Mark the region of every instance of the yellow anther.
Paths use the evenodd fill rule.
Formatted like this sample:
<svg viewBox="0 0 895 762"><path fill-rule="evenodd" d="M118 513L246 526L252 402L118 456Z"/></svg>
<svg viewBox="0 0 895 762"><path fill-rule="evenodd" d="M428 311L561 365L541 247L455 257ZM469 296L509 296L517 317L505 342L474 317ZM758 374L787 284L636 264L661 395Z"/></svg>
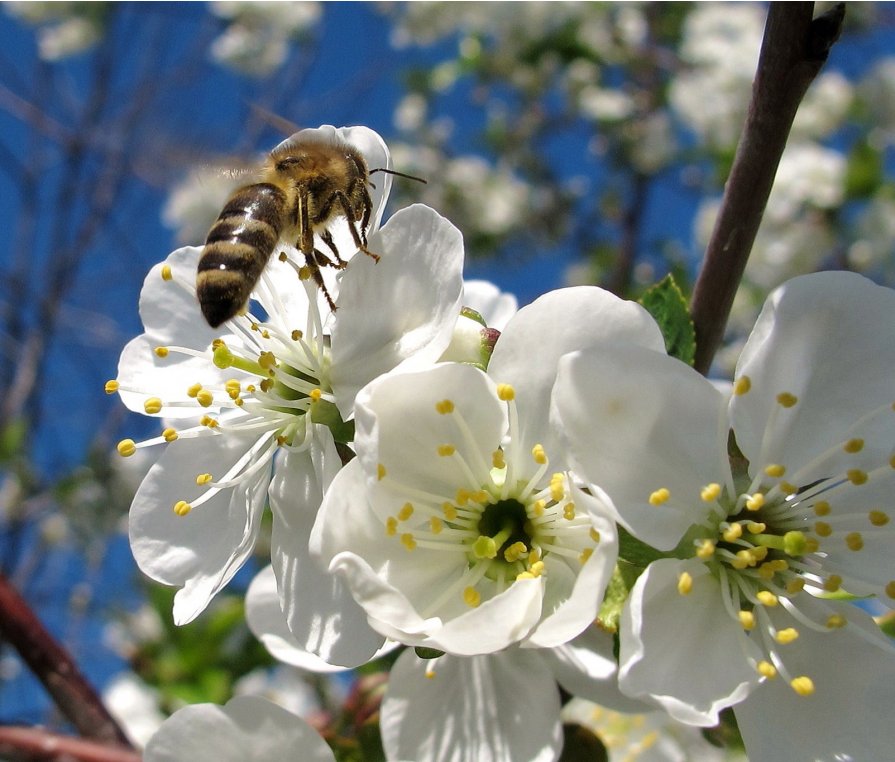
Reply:
<svg viewBox="0 0 895 762"><path fill-rule="evenodd" d="M599 543L601 538L599 531L592 527L589 531L589 536L594 543Z"/></svg>
<svg viewBox="0 0 895 762"><path fill-rule="evenodd" d="M455 502L459 507L463 507L467 506L470 500L471 495L470 491L462 487L457 490L455 497Z"/></svg>
<svg viewBox="0 0 895 762"><path fill-rule="evenodd" d="M832 533L832 528L830 524L826 522L821 521L817 521L814 525L814 530L816 534L822 537L829 537Z"/></svg>
<svg viewBox="0 0 895 762"><path fill-rule="evenodd" d="M717 483L710 483L702 488L700 495L703 502L713 502L717 500L721 493L721 485Z"/></svg>
<svg viewBox="0 0 895 762"><path fill-rule="evenodd" d="M413 505L409 502L406 502L398 512L397 517L399 521L406 521L413 515L414 509Z"/></svg>
<svg viewBox="0 0 895 762"><path fill-rule="evenodd" d="M765 531L767 527L765 523L761 522L750 522L752 521L746 523L746 528L749 533L754 534L759 534Z"/></svg>
<svg viewBox="0 0 895 762"><path fill-rule="evenodd" d="M448 444L438 445L437 451L438 455L443 457L447 457L451 456L455 453L456 449L453 445Z"/></svg>
<svg viewBox="0 0 895 762"><path fill-rule="evenodd" d="M164 358L168 356L169 352L168 348L164 346L159 346L154 349L154 353L160 358Z"/></svg>
<svg viewBox="0 0 895 762"><path fill-rule="evenodd" d="M216 428L218 425L218 421L210 416L206 415L203 415L199 422L200 424L209 428Z"/></svg>
<svg viewBox="0 0 895 762"><path fill-rule="evenodd" d="M288 444L290 440L286 436L281 434L276 436L276 442L278 446L283 446Z"/></svg>
<svg viewBox="0 0 895 762"><path fill-rule="evenodd" d="M507 562L512 563L520 559L528 556L528 548L522 541L516 541L504 551L504 558Z"/></svg>
<svg viewBox="0 0 895 762"><path fill-rule="evenodd" d="M585 548L579 555L578 559L581 564L586 563L593 554L593 548Z"/></svg>
<svg viewBox="0 0 895 762"><path fill-rule="evenodd" d="M742 376L735 381L733 388L734 395L741 396L749 392L751 388L751 379L747 376Z"/></svg>
<svg viewBox="0 0 895 762"><path fill-rule="evenodd" d="M455 408L454 404L450 399L445 399L435 403L435 407L437 412L442 415L449 414L453 412Z"/></svg>
<svg viewBox="0 0 895 762"><path fill-rule="evenodd" d="M570 521L574 520L576 515L576 511L575 504L570 501L565 504L563 511L563 515L564 519Z"/></svg>
<svg viewBox="0 0 895 762"><path fill-rule="evenodd" d="M678 578L677 588L679 595L687 595L692 591L693 581L692 576L686 571L680 574Z"/></svg>
<svg viewBox="0 0 895 762"><path fill-rule="evenodd" d="M277 367L277 361L273 352L269 351L262 351L259 355L258 364L264 369L269 371Z"/></svg>
<svg viewBox="0 0 895 762"><path fill-rule="evenodd" d="M698 542L696 552L696 556L704 560L709 558L714 554L716 547L715 542L710 539L706 538Z"/></svg>
<svg viewBox="0 0 895 762"><path fill-rule="evenodd" d="M789 482L783 481L779 485L780 490L786 495L795 495L798 491L798 487Z"/></svg>
<svg viewBox="0 0 895 762"><path fill-rule="evenodd" d="M273 383L272 379L267 378L260 381L259 387L262 392L267 392L273 387Z"/></svg>
<svg viewBox="0 0 895 762"><path fill-rule="evenodd" d="M164 264L161 269L161 276L164 281L171 281L173 278L173 274L170 265Z"/></svg>
<svg viewBox="0 0 895 762"><path fill-rule="evenodd" d="M849 469L846 473L848 480L854 485L859 486L865 484L868 479L868 474L864 471L860 469Z"/></svg>
<svg viewBox="0 0 895 762"><path fill-rule="evenodd" d="M723 531L722 536L726 542L733 542L741 538L743 531L742 525L738 523L731 524Z"/></svg>
<svg viewBox="0 0 895 762"><path fill-rule="evenodd" d="M541 553L539 548L533 547L530 552L529 557L529 563L534 564L541 560Z"/></svg>
<svg viewBox="0 0 895 762"><path fill-rule="evenodd" d="M755 594L757 599L762 605L769 607L775 607L778 603L778 597L768 590L761 590Z"/></svg>
<svg viewBox="0 0 895 762"><path fill-rule="evenodd" d="M545 565L543 561L539 560L536 560L530 563L529 570L533 576L538 577L544 573L545 569Z"/></svg>
<svg viewBox="0 0 895 762"><path fill-rule="evenodd" d="M210 473L204 473L202 474L198 474L196 478L196 483L198 486L202 486L212 481L214 479Z"/></svg>
<svg viewBox="0 0 895 762"><path fill-rule="evenodd" d="M161 399L157 397L152 397L144 400L144 411L150 415L159 413L163 407L163 403Z"/></svg>
<svg viewBox="0 0 895 762"><path fill-rule="evenodd" d="M785 645L793 642L799 637L799 633L797 629L793 627L789 627L776 632L774 636L775 640L782 645Z"/></svg>
<svg viewBox="0 0 895 762"><path fill-rule="evenodd" d="M187 392L186 392L188 396L195 399L203 387L200 383L196 383L187 388Z"/></svg>
<svg viewBox="0 0 895 762"><path fill-rule="evenodd" d="M394 536L397 534L398 522L397 518L391 516L386 519L386 524L385 524L387 536Z"/></svg>
<svg viewBox="0 0 895 762"><path fill-rule="evenodd" d="M386 475L386 470L385 466L380 462L377 466L377 480L381 481Z"/></svg>
<svg viewBox="0 0 895 762"><path fill-rule="evenodd" d="M416 548L417 544L412 534L406 533L401 535L400 540L405 547L408 551L414 550Z"/></svg>
<svg viewBox="0 0 895 762"><path fill-rule="evenodd" d="M498 398L503 401L512 401L515 397L515 392L514 388L511 384L507 384L498 384L497 391Z"/></svg>
<svg viewBox="0 0 895 762"><path fill-rule="evenodd" d="M784 475L786 470L784 465L779 464L769 464L763 469L766 475L772 478L779 478Z"/></svg>
<svg viewBox="0 0 895 762"><path fill-rule="evenodd" d="M805 585L805 580L800 577L794 577L788 581L785 586L786 592L790 595L795 595L801 592Z"/></svg>
<svg viewBox="0 0 895 762"><path fill-rule="evenodd" d="M300 341L303 337L303 331L296 329L291 332L291 337L293 341Z"/></svg>
<svg viewBox="0 0 895 762"><path fill-rule="evenodd" d="M885 589L886 595L890 598L895 599L895 581L891 581L886 584Z"/></svg>
<svg viewBox="0 0 895 762"><path fill-rule="evenodd" d="M751 550L744 549L736 552L736 558L741 562L738 564L734 564L734 568L741 569L755 566L758 560Z"/></svg>
<svg viewBox="0 0 895 762"><path fill-rule="evenodd" d="M886 525L889 522L889 518L887 514L881 510L871 510L868 515L869 520L872 525L878 527Z"/></svg>
<svg viewBox="0 0 895 762"><path fill-rule="evenodd" d="M665 503L670 497L670 492L667 488L663 487L657 490L656 490L651 493L648 500L651 505L655 506L659 506Z"/></svg>
<svg viewBox="0 0 895 762"><path fill-rule="evenodd" d="M557 473L552 476L550 483L551 499L555 502L559 502L565 497L564 480L562 474Z"/></svg>
<svg viewBox="0 0 895 762"><path fill-rule="evenodd" d="M859 438L854 438L847 441L843 446L843 450L847 453L853 454L859 452L863 449L864 445L864 440Z"/></svg>
<svg viewBox="0 0 895 762"><path fill-rule="evenodd" d="M755 617L752 611L742 610L738 612L738 618L743 629L749 631L753 629L755 625Z"/></svg>
<svg viewBox="0 0 895 762"><path fill-rule="evenodd" d="M443 522L439 517L435 516L431 516L429 520L430 529L434 535L440 534L443 529Z"/></svg>
<svg viewBox="0 0 895 762"><path fill-rule="evenodd" d="M319 388L313 388L309 394L309 398L310 398L312 402L319 402L322 397L322 390Z"/></svg>
<svg viewBox="0 0 895 762"><path fill-rule="evenodd" d="M848 548L853 551L860 551L864 546L863 538L860 532L849 532L845 537L845 541Z"/></svg>
<svg viewBox="0 0 895 762"><path fill-rule="evenodd" d="M793 679L790 683L790 685L797 694L804 697L810 696L814 693L815 689L813 682L808 676L800 676Z"/></svg>
<svg viewBox="0 0 895 762"><path fill-rule="evenodd" d="M173 512L178 516L183 517L187 515L192 510L192 506L187 502L183 500L179 500L174 504L173 508Z"/></svg>
<svg viewBox="0 0 895 762"><path fill-rule="evenodd" d="M523 580L534 579L535 575L528 571L523 571L516 575L516 581Z"/></svg>
<svg viewBox="0 0 895 762"><path fill-rule="evenodd" d="M166 442L170 442L174 441L178 438L178 434L176 430L170 427L163 430L162 435Z"/></svg>
<svg viewBox="0 0 895 762"><path fill-rule="evenodd" d="M823 589L828 592L836 592L840 589L842 582L841 576L832 573L823 584Z"/></svg>
<svg viewBox="0 0 895 762"><path fill-rule="evenodd" d="M532 449L532 456L535 462L540 465L543 465L547 463L547 459L545 451L541 444L536 444Z"/></svg>
<svg viewBox="0 0 895 762"><path fill-rule="evenodd" d="M113 379L106 382L104 386L104 390L106 394L113 394L119 390L120 386L119 382Z"/></svg>
<svg viewBox="0 0 895 762"><path fill-rule="evenodd" d="M794 395L788 392L784 392L777 395L776 400L783 408L790 408L797 404L798 398Z"/></svg>
<svg viewBox="0 0 895 762"><path fill-rule="evenodd" d="M284 263L288 261L288 256L286 252L285 251L281 251L278 255L278 259L280 262L284 262Z"/></svg>
<svg viewBox="0 0 895 762"><path fill-rule="evenodd" d="M236 399L241 392L241 383L236 379L230 379L225 382L224 388L228 395L232 399Z"/></svg>
<svg viewBox="0 0 895 762"><path fill-rule="evenodd" d="M467 606L474 608L479 606L481 602L481 595L474 587L468 586L463 590L463 599Z"/></svg>
<svg viewBox="0 0 895 762"><path fill-rule="evenodd" d="M838 629L847 626L847 619L843 615L836 613L829 616L826 622L826 626L831 629Z"/></svg>
<svg viewBox="0 0 895 762"><path fill-rule="evenodd" d="M491 502L492 496L485 489L480 489L470 495L470 500L474 502L478 503L482 505L487 504Z"/></svg>
<svg viewBox="0 0 895 762"><path fill-rule="evenodd" d="M120 455L124 457L132 456L136 451L136 443L131 439L122 439L117 446L117 450Z"/></svg>
<svg viewBox="0 0 895 762"><path fill-rule="evenodd" d="M199 404L204 407L209 407L213 402L213 394L206 389L202 389L196 396L196 399Z"/></svg>
<svg viewBox="0 0 895 762"><path fill-rule="evenodd" d="M755 666L761 676L768 679L774 679L777 675L777 670L769 661L761 661Z"/></svg>
<svg viewBox="0 0 895 762"><path fill-rule="evenodd" d="M747 499L745 503L746 509L753 512L760 510L765 505L765 498L763 493L756 492Z"/></svg>
<svg viewBox="0 0 895 762"><path fill-rule="evenodd" d="M458 514L457 509L454 505L449 502L444 502L442 505L442 512L445 517L449 521L453 521L457 518Z"/></svg>
<svg viewBox="0 0 895 762"><path fill-rule="evenodd" d="M499 449L492 452L492 464L493 468L500 470L506 467L506 465L503 451Z"/></svg>
<svg viewBox="0 0 895 762"><path fill-rule="evenodd" d="M542 500L538 500L531 506L534 517L540 517L544 515L546 507L546 501Z"/></svg>
<svg viewBox="0 0 895 762"><path fill-rule="evenodd" d="M806 537L804 545L803 554L808 554L817 552L820 546L819 541L815 538L810 537Z"/></svg>
<svg viewBox="0 0 895 762"><path fill-rule="evenodd" d="M826 516L830 514L831 510L830 504L826 501L817 501L813 507L814 513L819 517Z"/></svg>

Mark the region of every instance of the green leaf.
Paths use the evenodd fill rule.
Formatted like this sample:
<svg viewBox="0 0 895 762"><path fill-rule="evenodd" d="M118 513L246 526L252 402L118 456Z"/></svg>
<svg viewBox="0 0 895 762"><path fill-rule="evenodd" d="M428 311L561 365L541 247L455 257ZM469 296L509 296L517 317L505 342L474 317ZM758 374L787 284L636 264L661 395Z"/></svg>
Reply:
<svg viewBox="0 0 895 762"><path fill-rule="evenodd" d="M420 659L427 660L438 658L444 655L444 652L437 649L420 646L415 646L414 649L415 653Z"/></svg>
<svg viewBox="0 0 895 762"><path fill-rule="evenodd" d="M694 326L689 314L687 301L673 277L669 275L646 291L639 301L657 322L662 332L668 354L690 365L693 364L696 344Z"/></svg>
<svg viewBox="0 0 895 762"><path fill-rule="evenodd" d="M880 186L883 180L883 166L881 153L866 141L859 141L851 150L848 160L845 181L846 199L869 198Z"/></svg>

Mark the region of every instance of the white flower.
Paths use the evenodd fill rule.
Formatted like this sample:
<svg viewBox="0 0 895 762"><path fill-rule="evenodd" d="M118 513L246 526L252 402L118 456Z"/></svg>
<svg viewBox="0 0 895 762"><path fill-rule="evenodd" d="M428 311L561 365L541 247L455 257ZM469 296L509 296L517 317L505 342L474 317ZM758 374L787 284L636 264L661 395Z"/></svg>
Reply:
<svg viewBox="0 0 895 762"><path fill-rule="evenodd" d="M311 762L334 762L333 753L316 731L294 714L264 699L252 696L238 696L222 707L212 704L196 704L181 709L166 720L147 744L143 758L147 762L256 762L280 762L286 758Z"/></svg>
<svg viewBox="0 0 895 762"><path fill-rule="evenodd" d="M312 538L312 548L331 569L343 574L374 629L398 642L433 647L453 654L470 655L497 651L515 642L528 646L551 646L567 642L591 623L615 560L615 528L600 515L600 508L567 469L548 421L548 401L560 355L609 336L656 348L663 346L658 330L640 306L626 303L599 289L583 287L552 292L517 313L498 340L487 374L469 365L443 364L423 371L384 375L360 392L357 403L356 460L339 472L326 496ZM592 520L583 519L589 505Z"/></svg>
<svg viewBox="0 0 895 762"><path fill-rule="evenodd" d="M427 660L420 659L411 649L404 650L390 671L388 687L381 706L381 733L387 760L413 759L435 762L548 762L557 759L562 745L560 705L557 681L566 691L575 692L583 686L587 692L591 685L614 682L616 668L610 635L591 629L568 644L551 649L523 649L515 647L493 654L465 657L446 655Z"/></svg>
<svg viewBox="0 0 895 762"><path fill-rule="evenodd" d="M640 539L669 555L650 563L633 588L621 619L620 687L630 695L653 698L679 720L701 726L715 723L719 709L735 703L749 753L754 744L758 759L881 759L892 742L891 724L874 702L895 671L892 648L864 612L834 597L840 592L895 598L891 553L890 504L895 482L893 394L895 293L852 273L819 273L794 279L770 297L742 353L730 402L692 369L659 353L611 344L562 358L554 396L554 415L562 425L576 471L606 492L621 523ZM748 465L732 471L726 454L730 429Z"/></svg>
<svg viewBox="0 0 895 762"><path fill-rule="evenodd" d="M274 514L272 550L284 597L293 611L304 591L297 578L307 537L296 531L316 511L327 483L342 464L332 431L343 444L349 440L356 391L376 376L403 364L432 362L446 349L459 311L463 252L460 232L426 206L403 209L368 237L371 249L382 255L379 264L364 256L352 261L338 283L338 313L331 314L314 287L298 280L293 262L272 258L253 295L262 312L235 317L214 331L202 320L194 289L198 248L180 249L150 272L141 295L141 313L146 331L124 347L117 380L106 388L118 391L128 408L166 419L162 436L144 442L122 441L118 450L126 455L148 445L167 443L164 452L146 476L132 504L129 528L133 552L143 572L161 582L182 587L175 598L174 616L178 624L192 620L232 576L252 550L268 497ZM282 453L272 482L271 473L276 452ZM370 166L388 166L386 153Z"/></svg>
<svg viewBox="0 0 895 762"><path fill-rule="evenodd" d="M139 747L143 747L165 720L165 716L159 708L159 696L157 690L149 686L133 673L123 672L111 679L104 689L102 694L103 702L113 717L124 729L129 739Z"/></svg>

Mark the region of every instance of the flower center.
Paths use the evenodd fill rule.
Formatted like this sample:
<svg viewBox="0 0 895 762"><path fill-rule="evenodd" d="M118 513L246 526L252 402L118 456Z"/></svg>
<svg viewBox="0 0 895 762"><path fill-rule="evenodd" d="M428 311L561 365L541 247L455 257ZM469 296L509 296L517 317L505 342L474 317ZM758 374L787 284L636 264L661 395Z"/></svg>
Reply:
<svg viewBox="0 0 895 762"><path fill-rule="evenodd" d="M428 616L460 599L471 608L509 588L515 580L545 577L550 557L579 565L587 562L600 538L587 516L577 516L572 498L572 483L568 473L555 473L547 478L548 457L539 444L527 455L518 444L515 402L512 388L502 384L497 393L508 406L510 430L502 445L491 451L489 444L475 441L470 427L453 400L441 400L435 403L437 413L451 417L458 434L458 444L441 444L432 456L459 464L457 472L466 475L451 493L429 493L402 484L393 477L387 464L379 464L379 483L398 499L399 508L384 521L387 535L398 538L408 551L424 550L451 553L460 560L452 577L445 579L443 589L426 601L422 615Z"/></svg>

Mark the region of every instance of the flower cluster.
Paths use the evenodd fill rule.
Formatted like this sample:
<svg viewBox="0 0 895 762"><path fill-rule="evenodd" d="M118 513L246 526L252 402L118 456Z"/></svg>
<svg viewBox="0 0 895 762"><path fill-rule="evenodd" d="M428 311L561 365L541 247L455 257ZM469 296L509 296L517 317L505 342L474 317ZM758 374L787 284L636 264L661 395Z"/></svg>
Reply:
<svg viewBox="0 0 895 762"><path fill-rule="evenodd" d="M288 246L266 267L247 310L213 331L203 323L194 293L198 248L181 248L150 272L140 300L145 333L126 346L112 391L130 408L161 419L159 437L119 443L122 456L153 445L165 447L134 498L129 528L133 551L144 572L180 589L173 610L178 623L196 617L252 553L266 505L272 513L271 564L257 575L246 596L249 625L278 659L309 670L351 669L401 645L381 707L382 741L388 760L556 760L562 747L560 691L620 712L650 714L653 728L714 726L731 706L753 759L884 758L892 734L870 702L883 701L895 668L892 645L852 597L895 598L895 573L889 560L890 496L895 483L895 346L887 334L895 314L895 294L853 274L825 273L795 279L771 295L740 358L731 396L667 353L661 329L644 308L589 285L553 291L521 309L478 284L462 282L463 242L457 229L426 206L399 210L380 228L382 193L373 212L368 245L381 259L356 256L329 286L335 311L300 274L300 254ZM167 722L147 746L147 759L166 759L199 722L222 746L220 760L261 744L273 753L329 758L310 731L286 711L241 698L224 708L192 707ZM370 130L326 128L320 134L346 140L368 156L369 166L390 166L386 146Z"/></svg>

